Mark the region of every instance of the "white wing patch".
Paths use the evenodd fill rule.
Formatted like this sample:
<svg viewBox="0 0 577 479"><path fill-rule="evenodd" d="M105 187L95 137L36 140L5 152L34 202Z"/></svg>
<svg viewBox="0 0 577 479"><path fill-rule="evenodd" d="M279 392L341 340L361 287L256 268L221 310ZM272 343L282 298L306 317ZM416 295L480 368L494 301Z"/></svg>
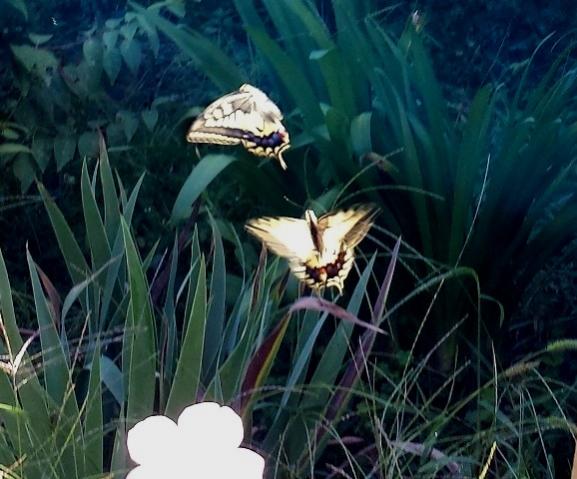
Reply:
<svg viewBox="0 0 577 479"><path fill-rule="evenodd" d="M305 220L287 217L265 217L257 219L251 220L246 225L247 231L265 243L265 245L277 255L291 260L306 261L315 253L315 250L308 226Z"/></svg>

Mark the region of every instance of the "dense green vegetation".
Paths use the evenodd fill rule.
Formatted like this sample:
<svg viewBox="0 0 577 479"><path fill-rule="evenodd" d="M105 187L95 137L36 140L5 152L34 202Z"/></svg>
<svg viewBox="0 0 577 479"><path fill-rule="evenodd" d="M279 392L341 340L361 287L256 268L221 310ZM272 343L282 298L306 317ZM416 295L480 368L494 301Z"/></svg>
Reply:
<svg viewBox="0 0 577 479"><path fill-rule="evenodd" d="M229 404L242 414L250 445L267 457L267 477L479 477L493 444L497 446L486 477L563 477L570 473L575 441L575 369L570 360L577 348L570 304L554 305L552 290L576 291L572 281L575 237L576 76L572 45L566 35L544 33L539 43L497 77L488 74L455 93L443 63L452 54L440 52L428 30L426 10L408 16L369 0L277 0L187 3L175 1L135 3L84 1L78 11L28 0L4 0L4 25L0 161L0 306L3 360L0 376L0 465L9 478L119 477L131 467L125 448L126 432L134 423L155 412L176 417L185 406L204 399ZM376 203L382 212L361 250L343 296L327 293L320 299L299 288L284 262L264 253L241 229L246 219L263 214L300 216L306 207L320 213L360 202ZM293 146L285 155L288 171L237 148L185 145L184 136L191 119L212 99L237 88L245 81L263 88L283 110Z"/></svg>

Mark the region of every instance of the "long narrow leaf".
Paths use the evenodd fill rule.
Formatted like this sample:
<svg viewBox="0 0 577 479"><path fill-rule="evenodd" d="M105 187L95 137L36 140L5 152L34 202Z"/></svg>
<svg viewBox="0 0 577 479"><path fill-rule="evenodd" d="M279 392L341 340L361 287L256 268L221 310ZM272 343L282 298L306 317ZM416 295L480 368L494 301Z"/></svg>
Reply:
<svg viewBox="0 0 577 479"><path fill-rule="evenodd" d="M149 300L148 288L141 261L127 224L124 220L121 221L126 255L129 281L130 299L129 316L126 321L125 338L123 349L123 367L127 381L125 387L127 391L127 421L139 421L152 413L155 393L156 353L155 328L151 307Z"/></svg>

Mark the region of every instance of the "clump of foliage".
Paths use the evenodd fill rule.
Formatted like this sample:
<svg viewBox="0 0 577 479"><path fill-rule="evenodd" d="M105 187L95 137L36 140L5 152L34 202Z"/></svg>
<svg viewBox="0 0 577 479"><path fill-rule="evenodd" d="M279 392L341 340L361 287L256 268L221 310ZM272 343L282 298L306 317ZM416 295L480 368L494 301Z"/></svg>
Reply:
<svg viewBox="0 0 577 479"><path fill-rule="evenodd" d="M183 229L163 263L154 272L151 263L155 249L141 258L130 227L141 182L129 193L114 179L102 141L99 166L90 176L85 165L81 177L82 206L88 251L85 255L61 211L41 186L41 191L72 285L63 300L39 265L27 254L38 330L24 342L20 333L4 259L0 253L0 313L2 320L2 348L6 355L0 373L0 395L3 432L0 453L4 472L15 478L33 478L50 477L101 477L108 471L120 474L130 468L125 447L127 427L156 411L175 418L186 405L205 399L232 404L255 429L251 445L267 456L267 477L298 478L345 471L362 476L432 474L447 472L458 478L479 472L492 442L498 444L497 468L511 474L555 475L555 464L548 460L543 470L533 456L535 449L549 455L549 431L575 428L563 411L562 389L538 373L539 361L575 348L574 341L558 342L494 376L462 400L439 407L436 400L472 367L470 362L459 367L432 396L425 396L417 384L435 350L420 359L411 354L404 356L391 341L383 341L382 327L394 318L405 297L387 307L395 279L402 248L397 240L375 297L366 297L372 282L376 255L366 262L345 309L316 297L294 298L291 285L283 285L284 268L262 255L256 271L243 271L239 278L229 268L218 226L213 222L212 253L204 255L196 231ZM391 355L385 362L370 359L383 343ZM538 410L552 400L560 407L543 414ZM364 329L354 329L363 317ZM247 247L238 242L239 255Z"/></svg>
<svg viewBox="0 0 577 479"><path fill-rule="evenodd" d="M572 206L575 130L571 99L577 85L567 52L563 52L535 88L524 86L532 61L528 62L513 93L495 86L483 86L463 112L449 110L424 44L421 25L410 20L398 41L391 38L369 14L370 3L334 2L331 14L336 22L332 31L312 5L299 1L265 2L266 22L256 15L253 2L237 1L237 8L252 41L268 67L268 80L276 83L295 143L288 153L289 178L280 183L281 193L295 203L333 207L350 200L369 200L383 206L382 224L424 255L412 265L419 277L452 272L456 278L460 264L472 268L479 277L482 297L475 292L475 282L447 281L434 308L432 325L439 339L461 315L469 313L468 331L474 330L474 318L480 318L484 328L495 340L505 332L500 327L517 305L522 292L536 272L543 268L550 256L574 237L573 226L577 212ZM133 7L166 34L220 86L231 89L247 79L215 45L203 45L203 55L198 54L199 34L179 28L159 15ZM277 206L279 189L258 190L268 200L261 203ZM182 192L172 218L186 216L177 206L193 198ZM451 363L455 349L448 344L442 355L445 366ZM270 184L279 185L276 173L266 173ZM200 163L195 176L202 177L207 166ZM239 173L238 181L252 181ZM546 39L539 48L545 48L550 44ZM214 165L213 176L221 171Z"/></svg>
<svg viewBox="0 0 577 479"><path fill-rule="evenodd" d="M18 319L4 259L0 255L0 307L3 329L2 350L7 356L0 375L1 427L0 462L13 477L42 477L49 463L52 477L79 477L126 471L129 465L124 447L127 427L155 411L175 417L185 405L207 398L233 405L253 427L252 445L267 454L269 477L449 475L459 478L478 474L493 442L498 444L492 466L501 475L551 477L567 469L568 451L556 449L576 430L571 420L573 385L562 381L556 368L576 346L572 339L514 349L508 348L510 316L527 285L558 249L572 240L575 124L572 101L576 84L569 53L564 51L536 87L526 87L529 60L515 89L484 85L463 110L452 111L434 74L421 24L413 16L398 39L390 35L374 15L372 1L334 0L323 18L311 3L300 0L235 0L234 5L259 56L253 69L240 68L227 52L186 23L178 2L158 2L88 26L64 57L56 55L56 37L17 34L9 40L11 100L2 129L1 167L15 174L24 190L51 165L61 172L76 157L100 157L94 169L85 161L78 176L83 232L65 212L65 202L38 186L69 277L52 278L42 270L45 259L27 252L36 334L24 341L30 318ZM172 209L171 224L189 221L168 249L137 236L130 225L150 212L162 217L165 205L147 198L145 207L136 206L143 176L130 193L122 186L123 172L152 149L173 160L175 127L162 121L162 106L173 101L152 93L143 107L142 97L118 94L150 86L157 78L139 77L161 55L159 31L171 39L185 57L224 94L259 75L283 108L294 145L287 155L288 174L241 153L204 155L184 183ZM359 279L349 278L347 295L332 302L300 295L294 280L287 278L285 265L259 254L225 218L211 216L235 204L232 220L244 220L249 210L267 214L300 213L304 205L325 211L354 201L370 201L381 206L382 214L370 240L375 255L359 259ZM115 176L109 164L108 150L131 160ZM172 167L163 163L150 188L165 186ZM69 289L62 302L59 292L64 283ZM364 318L364 329L352 327Z"/></svg>

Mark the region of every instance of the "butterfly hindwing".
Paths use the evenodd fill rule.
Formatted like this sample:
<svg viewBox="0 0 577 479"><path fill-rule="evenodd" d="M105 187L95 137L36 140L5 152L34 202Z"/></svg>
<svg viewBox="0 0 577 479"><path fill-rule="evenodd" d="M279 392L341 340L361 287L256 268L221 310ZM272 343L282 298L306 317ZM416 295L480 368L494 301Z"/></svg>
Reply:
<svg viewBox="0 0 577 479"><path fill-rule="evenodd" d="M290 144L289 136L281 121L283 117L277 106L258 88L245 84L238 90L223 96L212 103L199 115L190 128L187 134L187 141L194 143L208 143L228 145L236 145L241 144L249 151L258 156L277 158L282 167L286 170L286 165L282 157L282 152L289 148Z"/></svg>

